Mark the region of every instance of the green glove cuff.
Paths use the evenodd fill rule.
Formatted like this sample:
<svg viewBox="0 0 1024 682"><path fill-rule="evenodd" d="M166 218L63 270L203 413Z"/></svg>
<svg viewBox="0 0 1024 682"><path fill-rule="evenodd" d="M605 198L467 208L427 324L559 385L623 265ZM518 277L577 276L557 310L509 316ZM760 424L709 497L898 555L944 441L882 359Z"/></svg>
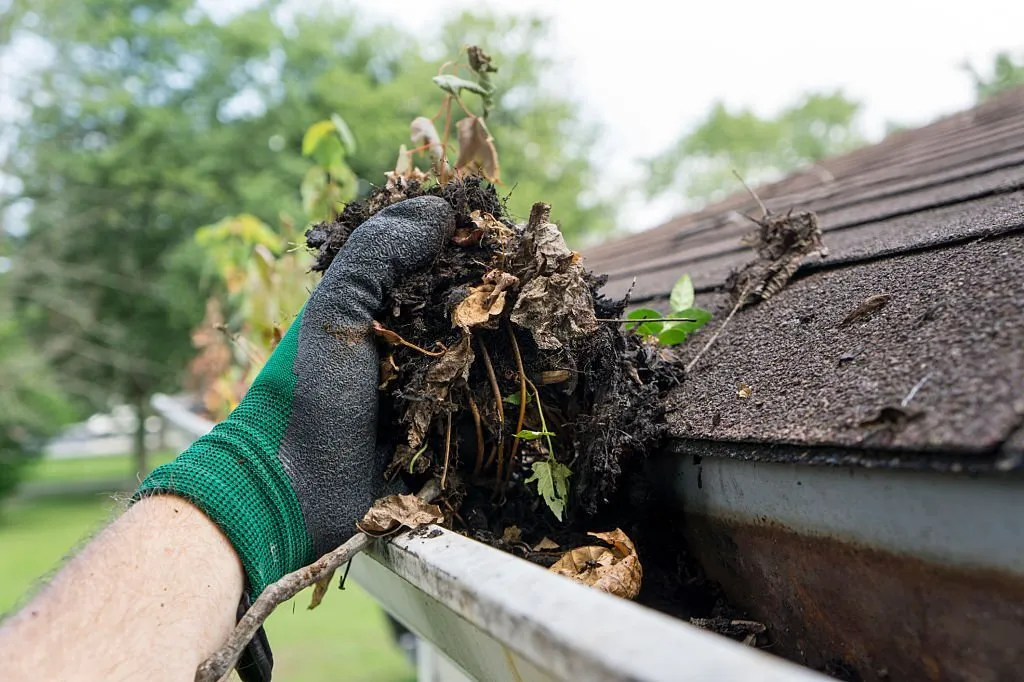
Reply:
<svg viewBox="0 0 1024 682"><path fill-rule="evenodd" d="M269 583L313 561L313 548L292 483L277 455L290 420L297 377L293 371L302 317L300 313L236 409L210 432L197 440L175 460L156 469L142 482L133 499L161 493L177 494L198 506L222 529L238 553L248 577L254 600Z"/></svg>

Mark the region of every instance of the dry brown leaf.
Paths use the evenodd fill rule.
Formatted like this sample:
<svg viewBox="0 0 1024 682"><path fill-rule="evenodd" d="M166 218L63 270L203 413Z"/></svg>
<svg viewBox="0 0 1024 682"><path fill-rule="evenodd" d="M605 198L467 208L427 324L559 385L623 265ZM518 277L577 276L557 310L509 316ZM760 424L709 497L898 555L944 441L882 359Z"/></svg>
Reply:
<svg viewBox="0 0 1024 682"><path fill-rule="evenodd" d="M468 329L478 326L494 326L488 324L497 316L503 312L505 301L505 291L500 291L495 294L496 286L492 284L484 284L470 289L470 294L457 305L452 315L453 326Z"/></svg>
<svg viewBox="0 0 1024 682"><path fill-rule="evenodd" d="M744 383L741 383L737 391L737 396L742 399L748 399L752 394L753 389L748 385Z"/></svg>
<svg viewBox="0 0 1024 682"><path fill-rule="evenodd" d="M545 536L542 540L532 547L532 550L536 552L557 549L560 545L548 537Z"/></svg>
<svg viewBox="0 0 1024 682"><path fill-rule="evenodd" d="M410 528L415 528L421 525L440 522L443 518L440 508L436 505L425 503L412 493L407 495L392 495L377 499L357 526L363 532L373 535L387 534L402 526Z"/></svg>
<svg viewBox="0 0 1024 682"><path fill-rule="evenodd" d="M314 589L308 609L312 610L318 607L322 601L329 587L335 573L333 569L323 578L315 583Z"/></svg>
<svg viewBox="0 0 1024 682"><path fill-rule="evenodd" d="M398 368L394 361L394 356L390 354L380 360L379 381L379 390L385 390L392 380L398 377Z"/></svg>
<svg viewBox="0 0 1024 682"><path fill-rule="evenodd" d="M633 543L619 528L608 532L589 534L612 545L611 549L598 546L586 546L573 549L565 553L549 570L578 582L615 595L629 599L635 598L639 593L642 580L642 568Z"/></svg>
<svg viewBox="0 0 1024 682"><path fill-rule="evenodd" d="M432 121L428 118L420 116L414 119L410 125L410 136L414 144L418 147L427 146L429 154L432 159L435 163L444 157L444 149L439 135Z"/></svg>
<svg viewBox="0 0 1024 682"><path fill-rule="evenodd" d="M505 528L503 532L502 539L504 541L510 543L520 542L522 540L520 527L513 525Z"/></svg>
<svg viewBox="0 0 1024 682"><path fill-rule="evenodd" d="M500 171L497 152L490 134L482 118L472 116L463 118L456 123L459 152L455 166L457 169L468 168L473 165L477 166L485 178L493 182L500 182Z"/></svg>

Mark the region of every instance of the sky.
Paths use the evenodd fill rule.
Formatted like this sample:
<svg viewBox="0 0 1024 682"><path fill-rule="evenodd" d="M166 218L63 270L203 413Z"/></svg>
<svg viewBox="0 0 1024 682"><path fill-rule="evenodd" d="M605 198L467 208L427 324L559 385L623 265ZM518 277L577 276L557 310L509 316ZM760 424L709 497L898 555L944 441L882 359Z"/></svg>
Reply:
<svg viewBox="0 0 1024 682"><path fill-rule="evenodd" d="M809 90L842 88L848 96L863 103L862 128L871 139L881 138L887 121L916 126L973 105L973 88L969 77L960 67L965 59L985 68L1000 49L1024 53L1024 3L1017 0L930 1L862 0L841 3L790 0L713 2L673 2L669 0L632 0L615 3L568 0L436 0L432 2L353 0L349 3L376 21L395 24L428 35L447 13L467 8L486 8L501 12L533 12L550 18L554 52L563 58L564 76L588 120L603 124L602 146L594 151L599 159L619 159L606 181L607 191L640 181L640 161L668 147L703 116L717 98L732 106L750 106L760 114L771 115ZM621 217L623 229L648 228L672 216L682 205L672 197L653 205L634 193Z"/></svg>
<svg viewBox="0 0 1024 682"><path fill-rule="evenodd" d="M601 126L600 141L591 152L603 171L598 192L606 196L626 197L618 223L623 230L638 230L656 225L683 210L682 199L670 196L651 203L637 189L643 178L643 160L664 150L698 122L718 98L731 107L752 107L758 114L771 115L808 91L842 88L847 96L863 103L861 127L869 139L880 139L887 122L918 126L973 104L972 82L961 67L965 59L985 69L996 52L1007 49L1024 56L1024 3L1018 0L922 1L912 0L859 0L855 4L796 0L709 2L697 3L666 0L632 0L615 3L575 0L325 0L352 7L371 22L391 23L429 39L451 13L466 9L487 9L502 13L534 13L548 18L552 44L545 46L561 60L556 77L579 103L585 121ZM238 11L256 0L199 0L214 15ZM0 66L0 82L14 68L25 68L25 59L42 53L31 46ZM7 108L0 90L0 119Z"/></svg>

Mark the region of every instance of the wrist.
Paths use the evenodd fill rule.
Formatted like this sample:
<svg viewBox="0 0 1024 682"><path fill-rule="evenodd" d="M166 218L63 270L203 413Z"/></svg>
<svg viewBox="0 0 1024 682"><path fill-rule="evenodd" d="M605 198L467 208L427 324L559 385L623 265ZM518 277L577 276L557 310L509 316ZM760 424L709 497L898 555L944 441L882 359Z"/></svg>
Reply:
<svg viewBox="0 0 1024 682"><path fill-rule="evenodd" d="M201 509L225 534L241 560L254 598L269 584L283 575L312 561L313 548L292 483L277 455L290 418L296 378L291 369L298 333L298 320L286 335L239 405L226 420L195 442L175 460L156 469L142 482L133 499L166 492L182 497Z"/></svg>

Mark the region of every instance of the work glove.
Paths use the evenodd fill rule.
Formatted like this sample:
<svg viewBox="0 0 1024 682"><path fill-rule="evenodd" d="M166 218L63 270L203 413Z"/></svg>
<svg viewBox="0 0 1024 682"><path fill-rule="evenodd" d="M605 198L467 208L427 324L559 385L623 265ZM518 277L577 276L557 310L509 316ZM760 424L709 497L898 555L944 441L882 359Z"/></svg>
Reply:
<svg viewBox="0 0 1024 682"><path fill-rule="evenodd" d="M337 256L235 411L173 461L157 468L143 481L134 498L163 493L181 496L202 509L223 531L239 555L248 580L242 607L283 575L308 564L353 536L356 524L383 489L388 453L378 446L377 424L379 357L371 322L384 303L385 294L407 274L432 262L454 230L454 216L448 204L437 197L417 197L384 208L355 230ZM255 667L245 678L269 680L270 652L262 633L239 664L239 672Z"/></svg>

